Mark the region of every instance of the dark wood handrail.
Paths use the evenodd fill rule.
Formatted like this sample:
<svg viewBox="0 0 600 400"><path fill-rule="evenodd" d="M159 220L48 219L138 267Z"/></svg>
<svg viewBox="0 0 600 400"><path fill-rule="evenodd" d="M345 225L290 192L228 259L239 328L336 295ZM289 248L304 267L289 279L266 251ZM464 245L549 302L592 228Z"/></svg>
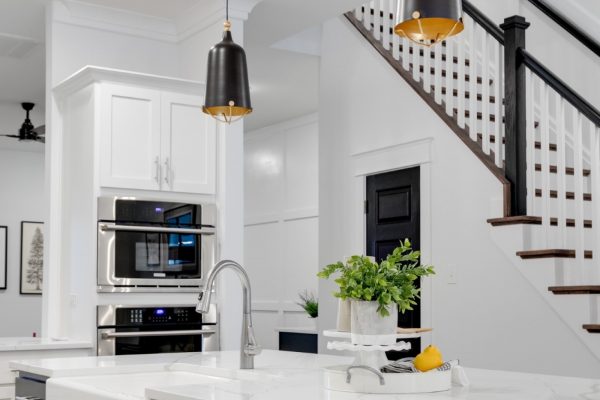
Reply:
<svg viewBox="0 0 600 400"><path fill-rule="evenodd" d="M600 43L588 34L575 25L554 8L542 0L529 0L529 2L539 9L547 16L555 22L574 37L598 56L600 57Z"/></svg>
<svg viewBox="0 0 600 400"><path fill-rule="evenodd" d="M568 85L549 70L545 66L529 53L525 50L520 48L518 50L520 56L527 67L551 87L583 114L593 123L597 126L600 126L600 111L593 106L583 98L574 90Z"/></svg>
<svg viewBox="0 0 600 400"><path fill-rule="evenodd" d="M463 11L469 15L491 35L501 44L504 45L504 34L502 30L491 20L477 8L467 0L463 0Z"/></svg>

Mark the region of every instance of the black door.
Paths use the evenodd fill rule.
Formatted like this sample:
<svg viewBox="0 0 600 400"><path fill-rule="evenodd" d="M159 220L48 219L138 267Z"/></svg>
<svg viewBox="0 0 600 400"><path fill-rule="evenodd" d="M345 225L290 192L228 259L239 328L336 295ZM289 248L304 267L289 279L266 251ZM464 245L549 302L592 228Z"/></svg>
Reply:
<svg viewBox="0 0 600 400"><path fill-rule="evenodd" d="M400 241L408 238L411 242L414 250L420 250L420 167L416 167L367 177L366 209L367 219L367 255L376 257L378 261L384 258L398 246ZM399 312L398 326L405 327L420 327L421 322L420 313L420 301L412 311L408 311L403 314ZM388 352L388 358L393 360L404 357L414 356L420 352L421 346L420 339L411 339L412 349L408 352Z"/></svg>

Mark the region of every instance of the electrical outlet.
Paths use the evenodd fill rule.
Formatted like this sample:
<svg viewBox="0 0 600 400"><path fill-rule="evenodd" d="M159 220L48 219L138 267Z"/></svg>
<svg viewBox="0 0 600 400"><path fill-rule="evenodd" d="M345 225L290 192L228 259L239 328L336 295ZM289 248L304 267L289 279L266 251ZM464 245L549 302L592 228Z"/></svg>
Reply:
<svg viewBox="0 0 600 400"><path fill-rule="evenodd" d="M448 269L448 276L447 283L450 284L457 284L458 282L458 268L455 266L449 266Z"/></svg>
<svg viewBox="0 0 600 400"><path fill-rule="evenodd" d="M69 297L70 305L72 307L76 307L77 305L77 295L73 294L72 293Z"/></svg>

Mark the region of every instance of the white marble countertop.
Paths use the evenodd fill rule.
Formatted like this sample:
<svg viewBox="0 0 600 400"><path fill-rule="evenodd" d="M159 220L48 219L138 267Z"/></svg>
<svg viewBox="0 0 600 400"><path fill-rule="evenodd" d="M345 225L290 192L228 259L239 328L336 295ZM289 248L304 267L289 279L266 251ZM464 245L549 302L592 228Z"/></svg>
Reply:
<svg viewBox="0 0 600 400"><path fill-rule="evenodd" d="M475 369L465 369L472 384L468 387L453 387L451 391L428 394L408 395L368 395L329 391L322 388L322 367L349 363L351 359L346 357L272 351L267 350L257 357L254 370L239 370L239 353L235 351L204 353L189 353L131 356L74 358L13 362L10 367L53 377L47 381L47 400L79 399L96 400L311 400L405 400L419 399L518 400L575 399L600 400L600 380Z"/></svg>
<svg viewBox="0 0 600 400"><path fill-rule="evenodd" d="M93 347L93 343L83 341L67 339L60 339L60 340L49 338L19 337L0 337L0 352L18 351L41 350L68 349L90 348Z"/></svg>
<svg viewBox="0 0 600 400"><path fill-rule="evenodd" d="M93 357L75 357L22 360L14 360L9 363L9 368L18 371L22 371L53 378L58 377L72 377L92 375L114 374L140 372L147 372L164 371L167 365L202 353L165 353L163 354L141 355L107 356Z"/></svg>

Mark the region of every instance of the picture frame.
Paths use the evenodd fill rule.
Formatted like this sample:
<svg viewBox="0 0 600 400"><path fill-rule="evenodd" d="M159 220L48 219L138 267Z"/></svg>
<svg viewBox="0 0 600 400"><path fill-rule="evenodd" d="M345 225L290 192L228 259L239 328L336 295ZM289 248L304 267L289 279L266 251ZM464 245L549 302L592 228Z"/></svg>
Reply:
<svg viewBox="0 0 600 400"><path fill-rule="evenodd" d="M43 222L21 221L21 251L20 274L20 294L27 295L42 295L43 273L43 248L44 244L43 227Z"/></svg>
<svg viewBox="0 0 600 400"><path fill-rule="evenodd" d="M7 260L8 256L7 252L8 246L8 226L0 226L0 290L7 290L7 268L8 264Z"/></svg>

